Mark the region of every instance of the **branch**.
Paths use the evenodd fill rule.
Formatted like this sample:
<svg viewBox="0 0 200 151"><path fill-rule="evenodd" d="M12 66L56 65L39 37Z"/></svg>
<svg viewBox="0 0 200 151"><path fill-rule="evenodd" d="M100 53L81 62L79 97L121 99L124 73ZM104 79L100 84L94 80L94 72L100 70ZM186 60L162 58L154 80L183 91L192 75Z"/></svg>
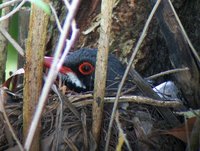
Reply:
<svg viewBox="0 0 200 151"><path fill-rule="evenodd" d="M159 73L148 77L145 79L154 79L159 77L162 76L169 74L173 74L174 73L187 71L190 69L187 67L185 68L179 68L166 71L162 72Z"/></svg>
<svg viewBox="0 0 200 151"><path fill-rule="evenodd" d="M29 26L29 30L26 48L26 58L25 71L24 80L23 101L23 131L24 141L25 139L29 133L29 129L32 121L33 116L37 107L38 102L40 95L42 87L43 66L43 62L44 54L46 49L46 45L47 29L48 25L49 17L44 11L37 6L33 4L31 6L31 12ZM40 150L40 146L38 145L40 141L41 122L35 126L37 130L34 134L34 138L32 144L27 150L33 151ZM48 2L48 0L45 1Z"/></svg>
<svg viewBox="0 0 200 151"><path fill-rule="evenodd" d="M55 10L51 3L49 5L52 12L56 21L57 26L61 34L62 32L63 31L59 20Z"/></svg>
<svg viewBox="0 0 200 151"><path fill-rule="evenodd" d="M104 99L106 83L107 67L109 49L109 45L110 33L111 29L112 15L113 1L111 0L102 0L101 7L101 13L100 34L98 50L97 55L96 67L95 72L94 91L94 100L92 106L92 120L93 118L92 125L92 132L94 136L95 141L99 144L101 128L102 126L102 119L103 115Z"/></svg>
<svg viewBox="0 0 200 151"><path fill-rule="evenodd" d="M116 114L116 118L115 119L119 132L119 134L118 139L119 137L118 141L117 150L116 148L117 151L122 149L122 145L124 144L120 145L120 139L123 139L129 151L132 151L131 147L127 138L126 139L126 135L123 129L122 128L121 124L119 120L119 113L117 110ZM120 138L121 137L123 138Z"/></svg>
<svg viewBox="0 0 200 151"><path fill-rule="evenodd" d="M121 96L118 101L120 103L127 103L125 102L133 103L144 104L159 107L164 107L169 108L167 107L174 108L178 108L182 106L184 106L183 105L182 101L178 99L162 100L158 100L147 97L141 96L136 96L133 95L129 96ZM87 100L82 100L83 98L81 97L80 99L81 101L76 100L76 102L72 104L75 105L73 106L79 107L87 105L92 104L93 101L92 96L88 96L86 95ZM103 103L114 103L115 101L115 97L106 97L104 98L105 102ZM74 99L69 99L72 100Z"/></svg>
<svg viewBox="0 0 200 151"><path fill-rule="evenodd" d="M24 51L21 47L10 35L4 28L0 27L0 31L3 35L12 45L18 52L23 58L24 56Z"/></svg>
<svg viewBox="0 0 200 151"><path fill-rule="evenodd" d="M24 5L27 0L23 0L17 7L10 12L4 16L3 15L0 19L0 22L6 19L7 19L13 15L18 11L19 11L20 8Z"/></svg>
<svg viewBox="0 0 200 151"><path fill-rule="evenodd" d="M2 9L2 8L10 6L22 0L11 0L6 2L5 2L1 4L0 5L0 9Z"/></svg>

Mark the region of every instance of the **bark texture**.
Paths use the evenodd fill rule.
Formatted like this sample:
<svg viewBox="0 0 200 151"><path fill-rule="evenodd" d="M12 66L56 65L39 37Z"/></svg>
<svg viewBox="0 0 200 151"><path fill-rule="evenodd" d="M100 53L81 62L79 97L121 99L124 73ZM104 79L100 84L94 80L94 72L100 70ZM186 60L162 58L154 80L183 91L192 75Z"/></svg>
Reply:
<svg viewBox="0 0 200 151"><path fill-rule="evenodd" d="M107 67L109 48L110 35L112 18L112 13L113 1L111 0L109 1L105 0L102 1L101 10L101 15L100 34L98 50L99 49L97 56L97 60L95 74L95 82L94 93L93 112L93 120L92 131L95 139L97 143L99 143L101 128L102 128L104 100L105 91L107 72Z"/></svg>
<svg viewBox="0 0 200 151"><path fill-rule="evenodd" d="M23 123L24 141L26 137L36 108L41 91L42 86L43 68L43 61L46 43L47 29L48 22L49 16L42 10L36 6L32 4L31 11L28 38L27 42L26 51L26 60L25 69L24 90L23 111ZM40 125L39 123L38 128L38 129L33 140L32 146L30 150L33 151L39 150L40 146L39 144L40 138Z"/></svg>

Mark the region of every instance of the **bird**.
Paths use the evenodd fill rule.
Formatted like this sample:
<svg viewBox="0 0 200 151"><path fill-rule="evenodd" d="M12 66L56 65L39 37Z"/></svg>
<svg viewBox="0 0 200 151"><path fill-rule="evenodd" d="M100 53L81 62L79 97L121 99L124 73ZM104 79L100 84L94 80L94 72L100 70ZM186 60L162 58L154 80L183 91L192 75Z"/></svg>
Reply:
<svg viewBox="0 0 200 151"><path fill-rule="evenodd" d="M86 48L82 48L80 49L75 51L66 56L63 65L60 69L59 72L59 76L63 82L69 89L79 93L82 92L86 92L93 91L94 87L95 70L96 64L97 52L99 51L96 49ZM125 67L119 60L119 59L112 54L109 54L108 59L107 73L106 84L106 95L109 96L115 96L118 89L119 84L124 74L126 68ZM172 97L167 97L168 99L171 98L178 98L175 89L177 89L173 83L171 82L165 82L160 85L153 87L153 91L154 91L162 98L166 99L167 95ZM124 92L127 94L143 95L141 91L137 88L135 83L132 81L130 76L128 75L127 79L124 86L123 87ZM45 67L49 68L51 66L53 59L53 57L45 57L44 59L44 63ZM172 87L174 91L171 91L167 93L166 89L172 89Z"/></svg>
<svg viewBox="0 0 200 151"><path fill-rule="evenodd" d="M59 76L62 80L65 85L71 90L75 91L76 92L82 92L93 91L94 87L95 70L96 64L97 53L98 51L97 49L85 48L81 48L67 55L62 66L59 71ZM116 92L118 88L119 83L125 71L125 66L120 62L118 58L116 58L113 54L109 54L108 59L107 73L106 86L106 90L112 92ZM49 68L51 65L53 58L51 57L45 57L44 59L44 63L45 67Z"/></svg>

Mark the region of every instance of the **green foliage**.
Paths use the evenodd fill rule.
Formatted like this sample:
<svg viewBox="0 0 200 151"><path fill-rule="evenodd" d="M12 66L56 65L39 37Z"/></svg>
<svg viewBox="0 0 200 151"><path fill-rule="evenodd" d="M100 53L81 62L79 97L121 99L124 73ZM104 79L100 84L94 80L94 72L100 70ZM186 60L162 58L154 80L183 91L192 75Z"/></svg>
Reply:
<svg viewBox="0 0 200 151"><path fill-rule="evenodd" d="M17 62L18 54L14 47L9 43L8 44L7 51L8 49L7 55L6 70L6 78L7 80L10 76L9 77L9 72L15 72L17 69ZM10 19L10 23L9 32L14 39L17 40L18 34L18 14L16 14Z"/></svg>
<svg viewBox="0 0 200 151"><path fill-rule="evenodd" d="M41 8L41 9L49 15L51 14L51 11L49 5L41 0L30 0L30 2Z"/></svg>

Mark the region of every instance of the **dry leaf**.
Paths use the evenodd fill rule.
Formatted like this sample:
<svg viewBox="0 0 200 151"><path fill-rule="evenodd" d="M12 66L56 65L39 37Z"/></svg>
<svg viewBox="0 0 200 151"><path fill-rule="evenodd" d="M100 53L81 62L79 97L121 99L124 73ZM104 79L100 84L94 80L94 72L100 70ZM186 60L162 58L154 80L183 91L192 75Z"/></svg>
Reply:
<svg viewBox="0 0 200 151"><path fill-rule="evenodd" d="M186 123L185 123L180 126L176 128L171 129L161 134L165 134L172 135L177 138L181 140L186 143L187 143L187 134L189 137L191 133L196 120L196 117L193 117L189 119L186 121ZM186 125L187 124L187 127Z"/></svg>
<svg viewBox="0 0 200 151"><path fill-rule="evenodd" d="M22 74L24 74L24 72L25 72L23 68L21 68L19 69L12 74L3 84L3 87L7 87L9 90L9 88L11 84L12 81L13 85L16 85L17 83L17 77ZM15 79L14 80L14 81L11 80ZM13 86L14 88L16 87L14 86Z"/></svg>

